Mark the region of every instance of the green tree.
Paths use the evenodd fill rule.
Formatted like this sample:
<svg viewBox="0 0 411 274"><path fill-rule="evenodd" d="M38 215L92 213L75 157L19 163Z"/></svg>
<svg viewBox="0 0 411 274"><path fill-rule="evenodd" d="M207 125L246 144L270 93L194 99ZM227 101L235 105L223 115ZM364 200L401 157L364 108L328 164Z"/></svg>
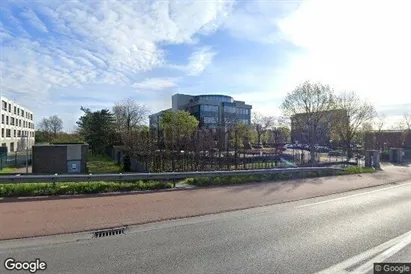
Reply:
<svg viewBox="0 0 411 274"><path fill-rule="evenodd" d="M198 127L199 121L193 116L189 112L179 110L181 111L165 111L162 115L160 123L160 127L163 131L165 144L168 148L179 149L183 141L189 139Z"/></svg>
<svg viewBox="0 0 411 274"><path fill-rule="evenodd" d="M114 129L114 118L112 113L108 109L104 109L96 111L92 111L87 108L81 107L81 109L84 113L77 122L79 135L83 137L86 142L91 146L92 153L97 154L104 154L105 147L109 145L113 141Z"/></svg>

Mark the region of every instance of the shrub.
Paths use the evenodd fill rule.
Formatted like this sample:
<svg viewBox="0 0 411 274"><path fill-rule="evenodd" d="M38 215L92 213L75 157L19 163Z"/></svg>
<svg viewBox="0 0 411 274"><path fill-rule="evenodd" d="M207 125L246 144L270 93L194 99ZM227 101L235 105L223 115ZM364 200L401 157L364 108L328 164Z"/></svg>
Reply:
<svg viewBox="0 0 411 274"><path fill-rule="evenodd" d="M13 197L36 196L70 195L79 194L86 194L101 193L125 191L150 190L172 188L172 184L168 182L146 181L148 182L139 181L134 182L89 182L67 183L57 183L54 185L51 183L30 183L8 184L0 185L0 197Z"/></svg>

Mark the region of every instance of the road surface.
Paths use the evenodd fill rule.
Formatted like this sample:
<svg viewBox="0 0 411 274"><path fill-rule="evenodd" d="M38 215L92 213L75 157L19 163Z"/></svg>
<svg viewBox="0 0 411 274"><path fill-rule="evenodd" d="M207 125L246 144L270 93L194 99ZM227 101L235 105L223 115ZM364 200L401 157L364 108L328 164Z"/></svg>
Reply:
<svg viewBox="0 0 411 274"><path fill-rule="evenodd" d="M63 239L53 235L42 239L30 239L12 240L0 242L0 257L2 264L7 256L20 261L39 259L46 262L48 267L45 273L316 273L322 271L322 273L372 273L373 262L393 261L402 262L411 262L411 181L399 184L383 186L276 205L178 220L147 224L128 228L125 234L92 239L89 233L70 235Z"/></svg>

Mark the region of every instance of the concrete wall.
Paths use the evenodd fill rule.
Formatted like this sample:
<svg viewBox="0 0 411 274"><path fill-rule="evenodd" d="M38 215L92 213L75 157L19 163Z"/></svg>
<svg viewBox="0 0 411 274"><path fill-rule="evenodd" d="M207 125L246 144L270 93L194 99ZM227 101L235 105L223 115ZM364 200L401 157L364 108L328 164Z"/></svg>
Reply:
<svg viewBox="0 0 411 274"><path fill-rule="evenodd" d="M88 145L74 144L60 145L37 145L33 146L33 173L40 174L52 174L56 173L61 174L69 173L69 169L74 163L76 166L76 171L74 172L86 173L88 172L87 168L88 152Z"/></svg>

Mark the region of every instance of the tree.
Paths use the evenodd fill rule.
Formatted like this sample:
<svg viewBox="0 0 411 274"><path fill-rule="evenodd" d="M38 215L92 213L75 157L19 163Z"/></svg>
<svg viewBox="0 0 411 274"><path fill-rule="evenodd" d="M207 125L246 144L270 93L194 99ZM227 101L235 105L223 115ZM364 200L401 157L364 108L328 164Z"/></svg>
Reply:
<svg viewBox="0 0 411 274"><path fill-rule="evenodd" d="M116 124L118 130L123 131L129 131L138 129L145 121L149 112L148 108L144 105L138 103L134 100L130 98L123 101L116 103L113 108L113 112Z"/></svg>
<svg viewBox="0 0 411 274"><path fill-rule="evenodd" d="M190 138L198 127L199 121L187 111L178 110L180 111L167 111L163 112L162 117L160 123L160 127L164 133L165 144L170 148L177 150L181 144L182 141Z"/></svg>
<svg viewBox="0 0 411 274"><path fill-rule="evenodd" d="M333 91L329 86L318 83L312 83L307 81L296 87L293 91L288 93L283 102L281 107L285 115L291 117L292 130L300 130L310 147L311 163L315 164L315 147L319 135L324 134L329 130L329 127L323 125L327 123L327 119L331 110L334 110L335 106L334 95Z"/></svg>
<svg viewBox="0 0 411 274"><path fill-rule="evenodd" d="M381 132L385 124L386 119L386 115L382 113L379 113L378 115L377 113L374 121L374 123L379 133L380 132Z"/></svg>
<svg viewBox="0 0 411 274"><path fill-rule="evenodd" d="M269 129L273 127L275 122L275 118L272 116L264 116L258 112L254 112L253 116L253 120L252 123L255 129L257 137L257 141L259 145L261 142L261 136L265 134Z"/></svg>
<svg viewBox="0 0 411 274"><path fill-rule="evenodd" d="M336 132L340 138L344 145L347 151L347 155L348 159L352 158L352 150L351 145L354 138L361 126L372 121L376 117L376 112L373 106L367 102L362 100L353 92L344 92L337 97L336 103L337 107L346 111L347 119L344 123L345 117L336 117L339 121L334 121L334 125Z"/></svg>
<svg viewBox="0 0 411 274"><path fill-rule="evenodd" d="M404 113L402 123L401 121L402 127L403 128L408 131L411 131L411 112L407 112L409 113Z"/></svg>
<svg viewBox="0 0 411 274"><path fill-rule="evenodd" d="M63 122L57 115L53 115L53 116L43 118L39 124L39 131L42 131L44 134L45 140L49 141L53 138L57 137L57 134L62 131L63 127Z"/></svg>
<svg viewBox="0 0 411 274"><path fill-rule="evenodd" d="M353 139L353 142L361 144L364 142L364 139L367 133L371 132L373 129L373 124L370 122L364 122L359 129L358 129L356 134Z"/></svg>
<svg viewBox="0 0 411 274"><path fill-rule="evenodd" d="M98 110L94 112L87 108L81 107L81 109L84 113L77 122L78 127L79 135L83 137L86 142L91 145L91 149L94 154L104 154L105 148L107 146L113 141L114 129L114 117L112 113L107 109Z"/></svg>

